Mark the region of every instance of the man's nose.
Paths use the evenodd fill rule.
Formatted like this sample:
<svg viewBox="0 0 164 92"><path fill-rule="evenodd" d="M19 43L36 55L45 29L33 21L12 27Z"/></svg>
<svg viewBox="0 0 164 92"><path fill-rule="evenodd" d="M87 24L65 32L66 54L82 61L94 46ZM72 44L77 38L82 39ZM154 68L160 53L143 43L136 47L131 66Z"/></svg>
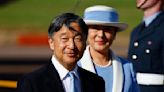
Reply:
<svg viewBox="0 0 164 92"><path fill-rule="evenodd" d="M74 49L75 47L75 43L73 39L69 40L69 41L68 45L70 49Z"/></svg>

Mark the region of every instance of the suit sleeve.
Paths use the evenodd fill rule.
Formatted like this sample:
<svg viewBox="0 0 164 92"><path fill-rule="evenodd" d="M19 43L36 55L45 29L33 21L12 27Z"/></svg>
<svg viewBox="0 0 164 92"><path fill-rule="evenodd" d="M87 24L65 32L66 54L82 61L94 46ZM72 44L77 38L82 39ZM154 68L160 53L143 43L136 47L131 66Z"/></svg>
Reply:
<svg viewBox="0 0 164 92"><path fill-rule="evenodd" d="M22 79L19 81L18 80L17 88L17 92L33 92L32 87L32 83L29 82L31 81L26 78L24 78Z"/></svg>

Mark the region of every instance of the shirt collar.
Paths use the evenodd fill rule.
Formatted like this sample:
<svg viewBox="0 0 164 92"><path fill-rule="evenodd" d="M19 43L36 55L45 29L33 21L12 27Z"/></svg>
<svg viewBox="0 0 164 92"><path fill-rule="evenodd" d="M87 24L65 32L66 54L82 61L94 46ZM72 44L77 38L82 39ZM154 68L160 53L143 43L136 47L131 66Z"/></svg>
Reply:
<svg viewBox="0 0 164 92"><path fill-rule="evenodd" d="M158 16L161 12L162 11L158 12L150 16L143 19L144 22L145 20L145 26L147 26Z"/></svg>
<svg viewBox="0 0 164 92"><path fill-rule="evenodd" d="M52 61L52 63L56 69L59 74L61 80L63 80L67 75L69 71L70 70L68 70L61 64L59 62L55 57L54 54L51 59ZM74 69L72 71L75 75L78 79L79 77L79 75L77 70L78 70L77 64Z"/></svg>

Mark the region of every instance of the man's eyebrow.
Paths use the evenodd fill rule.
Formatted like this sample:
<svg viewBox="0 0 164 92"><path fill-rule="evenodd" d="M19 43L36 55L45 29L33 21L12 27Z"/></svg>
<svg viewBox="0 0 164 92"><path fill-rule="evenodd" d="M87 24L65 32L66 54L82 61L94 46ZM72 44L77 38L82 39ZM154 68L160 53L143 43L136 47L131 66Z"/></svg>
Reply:
<svg viewBox="0 0 164 92"><path fill-rule="evenodd" d="M67 35L67 33L61 33L61 36Z"/></svg>
<svg viewBox="0 0 164 92"><path fill-rule="evenodd" d="M74 28L70 26L68 27L70 30L77 31L79 30L74 29Z"/></svg>

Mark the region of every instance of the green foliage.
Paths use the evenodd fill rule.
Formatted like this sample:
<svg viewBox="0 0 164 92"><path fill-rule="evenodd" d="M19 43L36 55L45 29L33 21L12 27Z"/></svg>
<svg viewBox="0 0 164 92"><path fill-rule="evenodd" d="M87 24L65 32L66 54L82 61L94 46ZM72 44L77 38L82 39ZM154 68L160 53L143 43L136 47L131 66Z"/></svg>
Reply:
<svg viewBox="0 0 164 92"><path fill-rule="evenodd" d="M120 15L120 20L129 24L129 30L124 32L126 33L132 30L133 27L138 24L142 17L142 13L138 10L135 7L135 0L15 0L17 1L8 4L4 6L0 7L0 27L24 27L29 26L34 27L38 27L42 29L46 29L48 26L53 17L61 13L66 12L74 12L79 15L82 16L83 16L83 12L85 8L90 6L93 5L99 4L108 5L113 7L117 9Z"/></svg>

